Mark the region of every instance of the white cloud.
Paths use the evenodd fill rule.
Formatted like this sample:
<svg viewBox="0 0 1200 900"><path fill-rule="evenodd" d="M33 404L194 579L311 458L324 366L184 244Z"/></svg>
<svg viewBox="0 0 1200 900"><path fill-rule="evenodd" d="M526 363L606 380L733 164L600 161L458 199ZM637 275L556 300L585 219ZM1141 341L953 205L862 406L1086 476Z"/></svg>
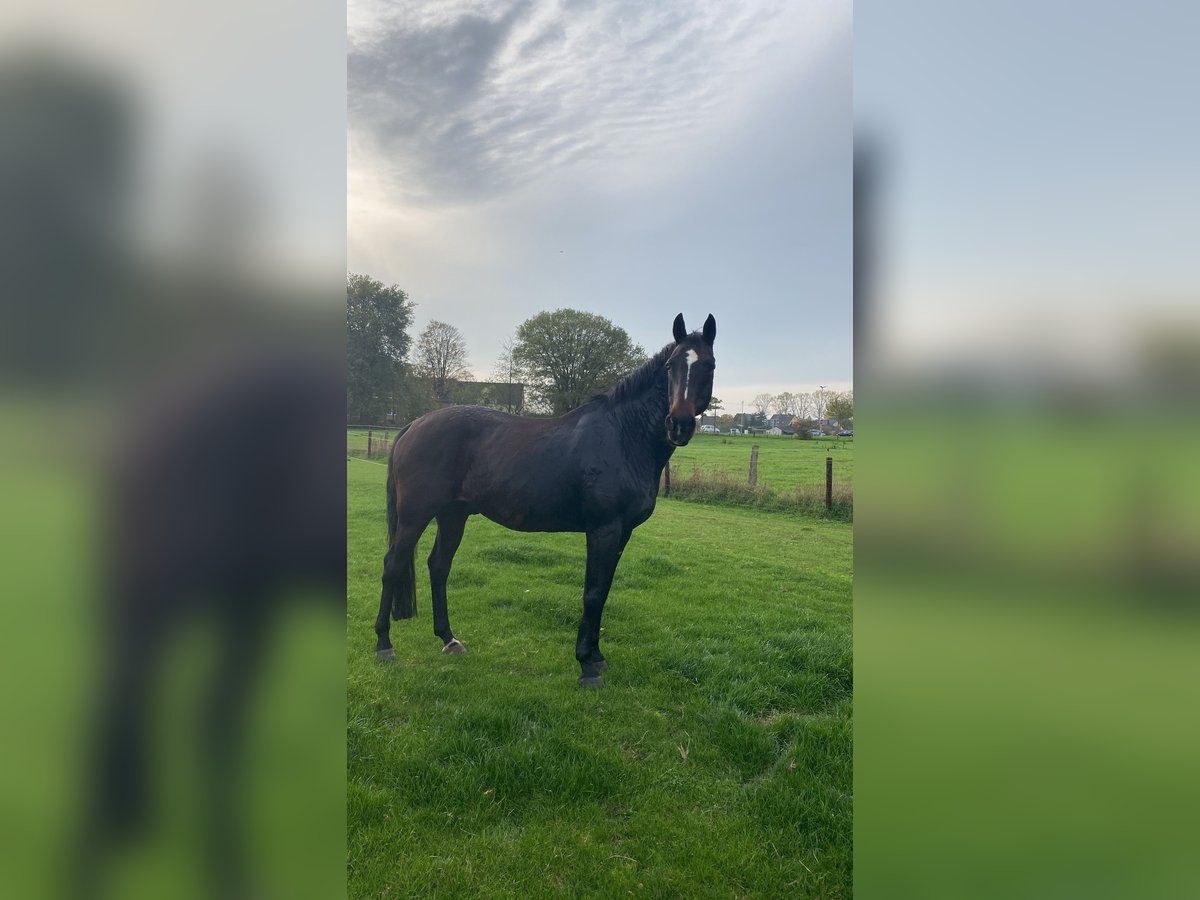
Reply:
<svg viewBox="0 0 1200 900"><path fill-rule="evenodd" d="M370 170L375 189L411 202L434 205L487 198L546 176L574 163L633 158L672 139L681 140L737 99L733 90L773 41L783 38L795 43L798 34L819 36L848 19L849 4L787 4L774 0L720 6L700 0L661 2L560 2L556 0L518 0L508 3L352 4L349 65L351 167Z"/></svg>

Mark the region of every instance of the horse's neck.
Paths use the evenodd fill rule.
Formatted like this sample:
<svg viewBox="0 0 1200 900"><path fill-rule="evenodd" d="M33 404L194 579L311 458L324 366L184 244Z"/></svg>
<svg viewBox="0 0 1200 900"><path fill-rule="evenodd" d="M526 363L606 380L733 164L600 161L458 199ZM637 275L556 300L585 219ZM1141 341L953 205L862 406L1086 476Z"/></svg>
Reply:
<svg viewBox="0 0 1200 900"><path fill-rule="evenodd" d="M665 465L675 448L666 439L665 421L669 411L667 379L665 372L635 395L624 399L618 403L615 411L623 432L630 438L625 445L635 447L647 455L658 469Z"/></svg>

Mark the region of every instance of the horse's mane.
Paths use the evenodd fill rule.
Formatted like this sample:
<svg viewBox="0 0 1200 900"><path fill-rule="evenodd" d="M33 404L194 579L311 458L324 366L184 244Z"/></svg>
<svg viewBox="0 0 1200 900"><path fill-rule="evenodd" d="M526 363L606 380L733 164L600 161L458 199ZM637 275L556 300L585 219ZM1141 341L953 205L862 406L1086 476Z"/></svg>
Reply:
<svg viewBox="0 0 1200 900"><path fill-rule="evenodd" d="M650 358L643 364L620 380L607 394L599 395L595 399L603 398L613 403L617 403L634 398L655 384L662 374L666 361L677 345L673 341Z"/></svg>

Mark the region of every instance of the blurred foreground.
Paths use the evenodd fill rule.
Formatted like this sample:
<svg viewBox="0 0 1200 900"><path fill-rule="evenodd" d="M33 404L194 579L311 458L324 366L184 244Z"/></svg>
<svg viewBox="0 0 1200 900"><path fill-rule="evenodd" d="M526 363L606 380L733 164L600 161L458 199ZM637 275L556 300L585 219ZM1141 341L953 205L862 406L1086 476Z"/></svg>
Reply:
<svg viewBox="0 0 1200 900"><path fill-rule="evenodd" d="M341 477L344 172L343 5L327 5L279 45L274 17L266 9L133 5L121 14L52 4L6 12L0 45L0 255L5 282L0 317L0 568L8 577L4 615L6 754L0 778L0 863L6 896L330 897L344 891L344 490Z"/></svg>
<svg viewBox="0 0 1200 900"><path fill-rule="evenodd" d="M1200 16L1180 4L889 4L856 3L856 104L860 115L856 319L856 635L855 888L859 898L1194 897L1200 895L1200 864L1192 847L1200 822L1200 722L1194 714L1200 661L1200 270L1183 240L1200 199L1194 168L1200 129L1179 111L1194 102L1195 60L1189 46Z"/></svg>

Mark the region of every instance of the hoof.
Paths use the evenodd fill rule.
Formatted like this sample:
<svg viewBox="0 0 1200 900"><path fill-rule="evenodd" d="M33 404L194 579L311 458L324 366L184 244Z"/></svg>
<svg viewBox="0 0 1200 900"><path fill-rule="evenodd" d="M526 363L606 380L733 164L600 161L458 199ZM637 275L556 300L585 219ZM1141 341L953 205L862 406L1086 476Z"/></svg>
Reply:
<svg viewBox="0 0 1200 900"><path fill-rule="evenodd" d="M374 653L376 657L381 660L394 660L395 652L393 648L387 648L385 649L378 650Z"/></svg>
<svg viewBox="0 0 1200 900"><path fill-rule="evenodd" d="M604 680L599 676L581 676L578 683L581 687L589 689L598 690L604 688Z"/></svg>
<svg viewBox="0 0 1200 900"><path fill-rule="evenodd" d="M592 663L595 669L600 672L606 672L609 668L607 661L602 659Z"/></svg>
<svg viewBox="0 0 1200 900"><path fill-rule="evenodd" d="M453 639L443 647L442 652L449 654L461 654L466 653L466 647L457 639Z"/></svg>

